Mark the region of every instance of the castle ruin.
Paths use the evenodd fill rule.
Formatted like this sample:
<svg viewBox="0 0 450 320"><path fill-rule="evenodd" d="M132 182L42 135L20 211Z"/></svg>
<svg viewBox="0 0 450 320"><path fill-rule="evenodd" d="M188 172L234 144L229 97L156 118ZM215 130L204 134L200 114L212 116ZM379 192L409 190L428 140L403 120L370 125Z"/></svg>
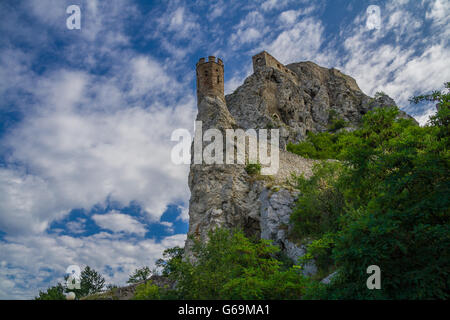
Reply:
<svg viewBox="0 0 450 320"><path fill-rule="evenodd" d="M222 59L213 56L209 56L207 62L205 58L200 58L196 65L197 89L197 101L200 102L204 96L213 96L218 97L225 101L224 92L224 65ZM296 74L285 66L266 51L262 51L252 57L253 67L254 74L265 67L271 67L294 77L294 82L296 82Z"/></svg>
<svg viewBox="0 0 450 320"><path fill-rule="evenodd" d="M280 62L267 52L266 51L262 51L252 57L253 67L253 71L256 72L265 67L271 67L283 72L290 74L295 76L295 73L286 67Z"/></svg>

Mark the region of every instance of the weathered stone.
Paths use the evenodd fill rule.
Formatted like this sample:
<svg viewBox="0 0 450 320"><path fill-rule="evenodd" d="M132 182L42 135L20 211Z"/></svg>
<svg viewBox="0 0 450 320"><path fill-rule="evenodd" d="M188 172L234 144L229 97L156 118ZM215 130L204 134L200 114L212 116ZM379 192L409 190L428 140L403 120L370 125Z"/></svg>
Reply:
<svg viewBox="0 0 450 320"><path fill-rule="evenodd" d="M234 228L242 228L248 234L272 240L279 245L285 254L295 262L305 253L305 248L289 241L290 217L298 192L291 186L292 174L310 176L315 161L303 158L285 151L286 143L303 141L308 133L325 131L335 118L347 121L347 127L339 130L354 130L359 124L363 115L374 108L396 104L393 100L384 94L371 99L360 90L355 80L336 69L328 69L311 62L301 62L284 66L266 52L262 52L253 58L254 73L247 78L232 94L223 97L223 84L220 80L222 69L218 68L219 82L203 77L204 70L217 67L215 61L208 67L203 62L197 65L199 100L197 120L203 121L203 130L215 128L223 132L227 129L265 129L279 128L280 134L279 171L270 178L248 175L243 164L192 164L189 176L189 185L191 192L189 208L189 235L207 242L208 231L217 227ZM304 274L309 275L316 273L316 268L312 262L304 268ZM192 240L186 240L186 256L191 257ZM403 117L410 117L403 113Z"/></svg>

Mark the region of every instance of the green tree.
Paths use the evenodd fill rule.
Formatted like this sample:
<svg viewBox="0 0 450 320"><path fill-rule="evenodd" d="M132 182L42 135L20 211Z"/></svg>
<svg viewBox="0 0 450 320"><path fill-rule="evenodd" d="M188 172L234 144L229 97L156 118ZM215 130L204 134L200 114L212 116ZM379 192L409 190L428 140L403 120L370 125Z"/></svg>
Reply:
<svg viewBox="0 0 450 320"><path fill-rule="evenodd" d="M55 286L50 287L45 291L39 291L39 295L34 299L36 300L66 300L66 298L64 294L64 288L61 283L59 283Z"/></svg>
<svg viewBox="0 0 450 320"><path fill-rule="evenodd" d="M127 281L127 283L136 283L147 280L151 277L152 273L149 267L145 266L139 269L136 269L132 275L131 274L129 278Z"/></svg>
<svg viewBox="0 0 450 320"><path fill-rule="evenodd" d="M166 249L163 253L163 257L162 259L158 259L155 264L158 268L162 269L162 274L163 276L167 276L175 271L177 267L182 261L184 253L184 248L182 248L177 246L175 247Z"/></svg>
<svg viewBox="0 0 450 320"><path fill-rule="evenodd" d="M177 281L178 297L185 299L297 299L301 298L305 284L305 280L297 268L293 267L283 271L281 267L282 263L273 257L279 251L278 247L272 245L266 240L252 241L244 236L242 231L231 231L220 229L209 233L209 240L206 244L196 241L193 248L194 262L181 259L177 261L176 266L169 276Z"/></svg>
<svg viewBox="0 0 450 320"><path fill-rule="evenodd" d="M66 289L66 292L73 291L75 294L77 299L90 295L97 293L103 290L105 286L105 279L100 273L93 269L87 266L82 270L80 277L80 289ZM67 280L67 275L66 278Z"/></svg>
<svg viewBox="0 0 450 320"><path fill-rule="evenodd" d="M450 190L449 173L449 91L421 96L412 100L417 102L425 100L437 101L438 111L425 127L419 127L412 120L399 118L397 108L381 108L373 110L364 116L361 128L351 133L340 134L334 142L342 168L337 171L338 177L329 174L330 164L323 164L321 170L315 170L313 178L308 182L300 180L299 186L304 192L298 202L299 206L293 214L296 236L300 238L307 236L311 238L309 258L314 257L329 262L321 267L333 266L339 272L329 286L315 285L308 292L308 297L359 299L448 299L450 290L449 266L450 225L449 196ZM368 290L366 286L367 266L375 264L382 269L382 290ZM307 184L315 190L305 192Z"/></svg>
<svg viewBox="0 0 450 320"><path fill-rule="evenodd" d="M134 295L134 300L158 300L163 298L165 293L160 291L162 290L156 285L151 282L153 281L148 281L144 283L137 286Z"/></svg>

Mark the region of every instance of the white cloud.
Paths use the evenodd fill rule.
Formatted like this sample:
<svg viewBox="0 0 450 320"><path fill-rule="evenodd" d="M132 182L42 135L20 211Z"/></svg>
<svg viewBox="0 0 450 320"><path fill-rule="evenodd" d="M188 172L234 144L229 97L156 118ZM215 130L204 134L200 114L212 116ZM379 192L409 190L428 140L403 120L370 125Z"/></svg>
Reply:
<svg viewBox="0 0 450 320"><path fill-rule="evenodd" d="M56 205L58 201L54 194L50 192L48 183L43 179L39 177L27 174L18 170L0 168L0 230L13 234L21 232L39 233L44 231L47 228L49 217L57 218L62 216L66 211Z"/></svg>
<svg viewBox="0 0 450 320"><path fill-rule="evenodd" d="M423 126L428 123L429 118L435 114L437 110L436 111L436 106L432 104L430 104L430 105L425 111L423 114L416 115L415 118L421 126Z"/></svg>
<svg viewBox="0 0 450 320"><path fill-rule="evenodd" d="M91 217L96 223L99 227L115 232L123 232L143 236L147 231L144 225L137 220L126 214L123 214L113 210L105 214L96 214Z"/></svg>
<svg viewBox="0 0 450 320"><path fill-rule="evenodd" d="M199 23L197 21L197 16L184 7L183 6L179 6L172 10L173 6L168 5L169 10L159 19L159 29L165 29L168 31L174 32L177 39L191 38L193 33L199 31L200 27Z"/></svg>
<svg viewBox="0 0 450 320"><path fill-rule="evenodd" d="M300 13L300 11L296 10L289 10L282 12L279 17L281 23L290 24L294 23L299 15Z"/></svg>
<svg viewBox="0 0 450 320"><path fill-rule="evenodd" d="M293 9L284 11L280 14L278 18L281 24L285 25L283 26L290 25L294 23L295 23L298 17L304 15L308 15L315 11L316 10L316 6L315 5L311 5L311 6L295 10Z"/></svg>
<svg viewBox="0 0 450 320"><path fill-rule="evenodd" d="M3 265L0 269L0 299L29 299L38 294L38 289L45 290L48 286L48 277L53 278L52 285L58 281L63 282L63 276L67 267L74 264L83 267L87 265L97 270L106 278L106 282L120 285L124 285L129 276L137 266L147 265L153 268L156 260L162 256L162 252L167 248L177 246L183 246L186 237L183 233L167 237L160 242L149 239L144 240L126 239L105 233L100 233L92 236L79 238L67 236L46 235L34 236L24 236L19 238L9 237L7 242L0 242L0 261ZM112 277L108 274L112 271Z"/></svg>
<svg viewBox="0 0 450 320"><path fill-rule="evenodd" d="M442 87L443 83L450 78L450 70L441 67L450 64L450 51L447 45L441 41L442 34L432 34L425 38L417 32L424 22L408 10L408 2L393 2L386 3L386 7L382 9L383 22L381 30L376 32L371 32L362 27L362 15L356 18L352 27L341 35L346 38L344 46L347 51L342 63L342 71L355 77L360 87L365 93L372 95L377 91L384 91L393 98L406 111L418 116L423 123L422 115L433 113L435 108L423 110L416 110L417 106L410 106L408 99L415 94L425 93ZM396 43L390 43L385 41L389 35L394 35Z"/></svg>
<svg viewBox="0 0 450 320"><path fill-rule="evenodd" d="M36 103L21 123L3 139L2 145L11 149L8 163L18 163L27 167L27 173L20 167L10 165L1 170L0 189L4 190L1 196L3 200L0 204L0 226L9 232L43 232L53 219L58 219L73 208L84 208L88 210L94 205L103 203L109 197L125 206L135 200L144 208L150 220L157 222L169 203L188 201L189 193L187 182L188 167L171 164L170 153L174 142L170 141L171 132L177 128L191 129L195 114L194 97L187 95L182 104L165 106L153 98L153 103L145 101L156 94L167 93L164 98L174 97L171 91L177 82L149 58L137 57L124 64L123 70L131 70L129 81L125 81L119 77L111 77L104 83L101 79L82 72L75 72L63 70L41 78L35 88L29 88L37 98ZM125 107L130 99L143 106ZM160 190L172 190L163 194Z"/></svg>
<svg viewBox="0 0 450 320"><path fill-rule="evenodd" d="M431 19L436 24L441 25L447 28L448 28L448 23L450 19L450 2L449 2L445 0L436 0L431 3L430 8L426 13L425 17L427 18L425 19Z"/></svg>
<svg viewBox="0 0 450 320"><path fill-rule="evenodd" d="M151 94L157 91L167 90L167 86L169 85L173 88L178 86L175 79L170 79L160 63L151 59L147 56L139 56L132 59L131 64L132 90L131 94L141 96L145 94Z"/></svg>
<svg viewBox="0 0 450 320"><path fill-rule="evenodd" d="M265 25L265 21L264 17L260 12L256 11L251 11L242 19L238 25L233 28L236 30L230 37L230 42L235 50L236 49L243 44L248 44L252 43L261 38L265 35L268 30L267 26Z"/></svg>
<svg viewBox="0 0 450 320"><path fill-rule="evenodd" d="M272 9L276 7L278 1L276 0L267 0L262 3L261 8L265 11L271 10Z"/></svg>
<svg viewBox="0 0 450 320"><path fill-rule="evenodd" d="M225 94L231 94L238 87L243 84L244 80L253 73L253 68L251 64L247 64L243 69L236 73L229 79L225 82L225 86L224 91L225 89Z"/></svg>
<svg viewBox="0 0 450 320"><path fill-rule="evenodd" d="M212 21L222 15L225 9L226 5L223 1L219 1L211 5L209 14L208 15L208 20Z"/></svg>
<svg viewBox="0 0 450 320"><path fill-rule="evenodd" d="M66 224L66 228L71 232L74 234L80 234L84 232L85 232L85 227L86 219L80 218L75 219L77 220L67 222Z"/></svg>
<svg viewBox="0 0 450 320"><path fill-rule="evenodd" d="M276 9L282 9L292 2L291 0L265 0L261 5L262 10L265 11L270 11ZM305 1L298 1L296 2L297 4L303 2Z"/></svg>
<svg viewBox="0 0 450 320"><path fill-rule="evenodd" d="M314 59L314 62L319 54L319 50L323 40L322 35L324 29L320 21L309 17L302 20L291 27L286 29L277 36L277 38L267 45L268 51L283 63L287 64L288 63L301 61L307 59Z"/></svg>
<svg viewBox="0 0 450 320"><path fill-rule="evenodd" d="M165 226L168 232L172 233L174 232L173 223L171 222L165 221L160 222L160 224L164 226Z"/></svg>
<svg viewBox="0 0 450 320"><path fill-rule="evenodd" d="M113 235L103 232L87 237L79 237L86 229L87 217L68 221L65 227L78 237L62 236L54 229L52 234L47 233L49 225L54 221L62 219L74 208L89 210L96 205L104 206L108 200L126 207L131 201L140 204L146 214L141 218L147 222L157 222L169 204L180 203L182 214L179 218L186 221L189 192L187 184L188 166L174 166L170 160L170 150L175 143L170 141L171 132L178 127L192 130L196 110L191 88L182 85L167 61L159 61L150 55L139 55L127 46L129 40L123 29L126 18L133 19L135 7L127 1L116 1L109 3L90 1L83 9L82 32L65 34L65 2L43 1L41 8L34 2L24 5L44 30L36 32L20 21L20 15L13 11L1 25L2 30L9 30L8 44L0 49L0 93L8 112L13 105L24 116L3 135L0 144L6 158L0 169L0 230L7 232L0 244L0 298L29 298L37 294L37 288L43 289L54 284L69 264L89 265L105 274L109 265L115 274L106 280L118 284L124 284L128 276L138 265L152 265L165 248L184 244L185 235L174 235L163 239L160 243L150 239L142 239L145 232L145 224L127 215L116 212L92 216L102 228L114 231ZM186 11L174 14L169 26L176 37L190 37L196 26L193 15ZM68 67L62 69L60 64L41 64L39 48L62 39L71 38L51 57ZM12 44L17 37L37 48L31 52ZM163 223L167 229L174 228L168 223Z"/></svg>
<svg viewBox="0 0 450 320"><path fill-rule="evenodd" d="M392 96L404 110L418 116L434 112L434 108L416 110L425 107L409 106L408 98L414 95L441 88L444 82L450 78L450 70L442 67L450 64L450 53L445 35L448 29L442 22L449 16L442 13L448 11L448 5L436 0L430 4L426 17L431 21L436 31L425 37L421 30L425 22L423 17L412 11L408 1L388 1L381 9L382 26L380 30L369 31L365 26L366 13L363 9L350 25L342 26L338 38L325 40L324 28L320 20L309 15L315 8L288 10L281 13L278 18L282 23L280 33L274 38L268 37L264 44L257 49L261 50L266 49L284 64L309 60L328 67L335 67L355 78L362 90L367 94L372 95L381 90ZM345 51L337 55L339 47ZM299 20L300 13L307 15Z"/></svg>

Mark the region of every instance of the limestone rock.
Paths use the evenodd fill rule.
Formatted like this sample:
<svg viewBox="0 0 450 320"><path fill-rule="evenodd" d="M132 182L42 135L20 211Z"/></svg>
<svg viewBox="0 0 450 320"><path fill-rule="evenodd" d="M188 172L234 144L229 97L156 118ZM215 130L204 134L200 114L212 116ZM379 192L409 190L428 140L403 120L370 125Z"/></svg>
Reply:
<svg viewBox="0 0 450 320"><path fill-rule="evenodd" d="M362 92L354 79L338 70L321 67L312 62L300 62L284 66L265 51L253 57L254 71L231 95L223 96L223 84L219 77L216 82L206 74L197 82L199 95L197 120L202 121L204 129L215 128L223 132L227 129L280 129L279 171L271 177L249 176L243 164L191 164L189 179L191 194L189 206L189 230L185 248L186 257L191 258L191 236L207 242L208 231L217 227L234 228L243 228L246 234L272 240L295 262L305 253L305 248L289 241L290 217L298 193L292 186L292 174L310 176L315 161L303 158L285 151L286 143L303 141L308 132L324 132L335 119L341 119L347 122L347 127L339 130L353 130L359 125L363 115L374 108L383 106L396 105L394 101L384 94L371 98ZM313 263L305 267L304 273L309 276L317 271ZM211 68L215 68L215 58L211 57ZM410 117L402 112L401 117Z"/></svg>

